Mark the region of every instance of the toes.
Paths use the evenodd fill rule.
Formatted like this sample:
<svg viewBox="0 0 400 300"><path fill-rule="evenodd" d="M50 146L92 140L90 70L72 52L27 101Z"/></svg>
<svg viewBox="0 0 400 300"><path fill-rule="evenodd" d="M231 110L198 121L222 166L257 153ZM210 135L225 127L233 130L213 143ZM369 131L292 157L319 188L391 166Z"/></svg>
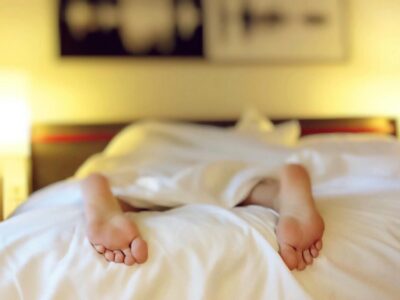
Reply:
<svg viewBox="0 0 400 300"><path fill-rule="evenodd" d="M307 249L303 251L303 258L306 264L308 265L312 264L313 260L313 258L311 254L309 249Z"/></svg>
<svg viewBox="0 0 400 300"><path fill-rule="evenodd" d="M319 257L318 256L319 252L318 251L315 246L316 245L311 245L310 250L310 252L313 258Z"/></svg>
<svg viewBox="0 0 400 300"><path fill-rule="evenodd" d="M114 252L114 262L116 263L120 263L124 262L125 256L120 250L116 250L112 251Z"/></svg>
<svg viewBox="0 0 400 300"><path fill-rule="evenodd" d="M112 262L110 261L114 261L115 256L113 251L109 250L106 250L104 254L104 257L107 259L105 260Z"/></svg>
<svg viewBox="0 0 400 300"><path fill-rule="evenodd" d="M286 244L284 244L280 246L280 250L279 252L283 260L289 269L292 270L296 268L298 264L298 261L296 251L290 246Z"/></svg>
<svg viewBox="0 0 400 300"><path fill-rule="evenodd" d="M98 245L93 244L94 249L100 254L104 254L106 250L106 248L102 245L96 244Z"/></svg>
<svg viewBox="0 0 400 300"><path fill-rule="evenodd" d="M132 255L131 249L127 248L127 249L122 250L125 256L124 260L124 264L128 265L129 266L133 265L135 262L135 260Z"/></svg>
<svg viewBox="0 0 400 300"><path fill-rule="evenodd" d="M318 251L322 249L322 240L318 240L315 244L315 246Z"/></svg>
<svg viewBox="0 0 400 300"><path fill-rule="evenodd" d="M140 264L143 263L147 260L148 256L148 250L147 243L140 237L138 237L132 241L131 246L131 251L132 255L136 262Z"/></svg>
<svg viewBox="0 0 400 300"><path fill-rule="evenodd" d="M299 250L296 252L298 261L297 270L299 270L300 271L305 269L306 265L305 261L304 261L302 252L303 251Z"/></svg>

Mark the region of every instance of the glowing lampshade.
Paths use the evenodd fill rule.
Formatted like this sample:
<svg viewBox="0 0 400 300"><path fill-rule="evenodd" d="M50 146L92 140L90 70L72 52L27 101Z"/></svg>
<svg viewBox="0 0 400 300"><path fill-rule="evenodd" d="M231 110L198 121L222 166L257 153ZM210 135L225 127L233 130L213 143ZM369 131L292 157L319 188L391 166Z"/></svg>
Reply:
<svg viewBox="0 0 400 300"><path fill-rule="evenodd" d="M29 149L30 123L29 111L26 99L26 86L24 80L15 76L0 72L0 155L29 155Z"/></svg>

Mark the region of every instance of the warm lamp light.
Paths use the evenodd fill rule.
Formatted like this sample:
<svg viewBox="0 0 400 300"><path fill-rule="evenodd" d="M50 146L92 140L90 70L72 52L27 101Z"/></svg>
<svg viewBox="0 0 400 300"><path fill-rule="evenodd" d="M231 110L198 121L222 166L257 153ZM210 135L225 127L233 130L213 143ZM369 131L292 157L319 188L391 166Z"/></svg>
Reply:
<svg viewBox="0 0 400 300"><path fill-rule="evenodd" d="M0 216L7 217L26 199L29 193L30 171L30 163L29 159L30 153L30 125L29 111L26 99L26 82L22 76L11 72L0 72Z"/></svg>
<svg viewBox="0 0 400 300"><path fill-rule="evenodd" d="M17 80L13 77L7 76L7 77L0 73L0 155L29 155L30 120L29 111L25 96L25 86L22 80Z"/></svg>
<svg viewBox="0 0 400 300"><path fill-rule="evenodd" d="M29 116L26 104L20 101L12 100L14 101L4 101L0 100L0 153L15 154L27 154L29 151L28 147L29 135Z"/></svg>

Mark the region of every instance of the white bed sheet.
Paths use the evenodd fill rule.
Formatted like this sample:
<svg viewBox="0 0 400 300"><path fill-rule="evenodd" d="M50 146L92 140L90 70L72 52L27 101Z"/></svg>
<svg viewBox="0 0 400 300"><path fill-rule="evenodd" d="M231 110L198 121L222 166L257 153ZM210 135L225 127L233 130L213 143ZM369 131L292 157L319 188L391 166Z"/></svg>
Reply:
<svg viewBox="0 0 400 300"><path fill-rule="evenodd" d="M276 148L255 142L239 143L236 137L213 132L219 152L211 152L215 155L248 157L249 161L254 162L275 153L281 161L302 162L310 170L314 184L313 191L326 225L323 252L312 266L301 272L289 272L278 255L274 229L278 217L272 210L254 206L231 208L221 205L191 204L164 212L144 212L132 215L149 244L150 258L145 265L130 267L108 263L94 252L85 237L79 181L74 179L59 183L37 193L10 219L0 224L0 290L4 299L262 299L398 299L400 276L400 144L393 141L361 146L357 143L338 147L315 145L292 148ZM198 150L203 142L188 128L183 130L169 129L175 144L179 137ZM97 158L84 167L92 168L95 161L103 161ZM199 136L207 139L208 130ZM204 149L210 150L210 139ZM161 143L166 142L165 131ZM244 183L237 179L237 187ZM250 177L240 177L246 182Z"/></svg>
<svg viewBox="0 0 400 300"><path fill-rule="evenodd" d="M1 270L0 288L3 299L209 299L293 299L308 299L307 293L302 289L293 276L286 268L277 254L273 231L276 215L269 210L253 207L236 211L232 211L213 205L190 205L164 212L144 212L132 215L148 243L150 251L150 259L143 265L131 267L108 263L99 255L95 253L85 237L84 224L77 181L68 181L56 185L34 196L30 205L22 210L13 218L1 224L1 252L0 256ZM54 205L54 198L58 203Z"/></svg>

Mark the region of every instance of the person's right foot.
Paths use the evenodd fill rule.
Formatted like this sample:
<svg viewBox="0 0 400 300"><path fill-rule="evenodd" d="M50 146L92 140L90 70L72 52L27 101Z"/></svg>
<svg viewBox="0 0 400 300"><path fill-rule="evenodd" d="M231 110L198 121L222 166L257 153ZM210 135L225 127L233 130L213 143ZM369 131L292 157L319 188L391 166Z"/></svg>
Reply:
<svg viewBox="0 0 400 300"><path fill-rule="evenodd" d="M287 266L291 270L295 269L302 270L308 265L312 264L314 259L319 255L319 252L322 248L322 236L324 229L324 223L318 213L310 211L312 212L301 213L297 212L295 215L288 213L281 213L276 229L277 236L279 247L279 253Z"/></svg>
<svg viewBox="0 0 400 300"><path fill-rule="evenodd" d="M300 165L291 164L283 167L279 177L279 181L271 179L263 181L254 188L247 199L242 203L245 205L251 204L260 205L273 209L279 213L279 219L276 228L277 239L279 246L279 253L285 263L290 270L296 269L302 270L308 265L313 264L313 259L317 257L322 247L322 237L324 230L324 223L322 218L316 209L314 201L312 197L310 180L307 171Z"/></svg>
<svg viewBox="0 0 400 300"><path fill-rule="evenodd" d="M287 165L282 171L280 176L279 209L280 217L276 229L278 243L280 248L279 253L290 270L294 269L303 270L308 265L313 264L313 259L317 257L322 247L322 237L324 230L324 223L322 218L316 209L313 197L312 197L310 180L307 172L301 165Z"/></svg>

